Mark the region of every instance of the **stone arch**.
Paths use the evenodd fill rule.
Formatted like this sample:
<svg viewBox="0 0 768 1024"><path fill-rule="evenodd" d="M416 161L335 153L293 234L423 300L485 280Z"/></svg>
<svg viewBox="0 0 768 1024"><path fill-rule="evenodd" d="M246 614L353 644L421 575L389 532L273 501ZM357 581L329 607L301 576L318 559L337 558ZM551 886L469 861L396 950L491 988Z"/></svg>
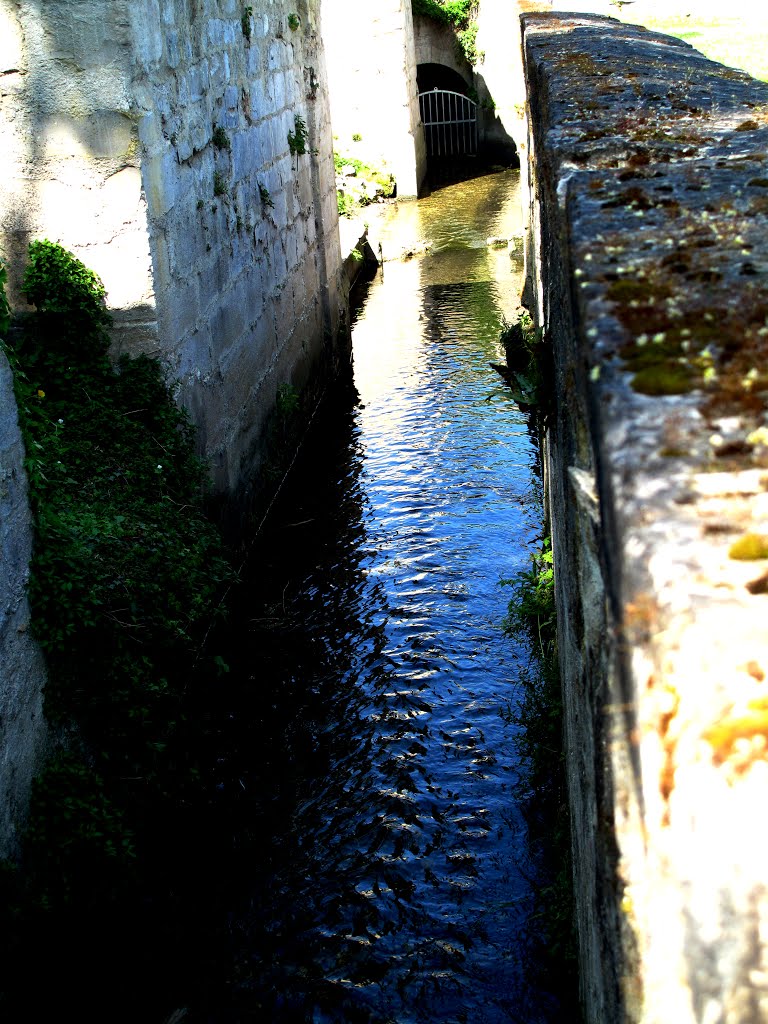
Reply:
<svg viewBox="0 0 768 1024"><path fill-rule="evenodd" d="M419 93L436 89L445 89L471 96L472 87L461 74L446 65L429 63L417 65L417 85Z"/></svg>
<svg viewBox="0 0 768 1024"><path fill-rule="evenodd" d="M466 83L471 86L473 79L473 70L459 49L454 31L450 26L441 24L423 16L415 15L413 19L415 58L417 67L424 65L439 65L454 71Z"/></svg>

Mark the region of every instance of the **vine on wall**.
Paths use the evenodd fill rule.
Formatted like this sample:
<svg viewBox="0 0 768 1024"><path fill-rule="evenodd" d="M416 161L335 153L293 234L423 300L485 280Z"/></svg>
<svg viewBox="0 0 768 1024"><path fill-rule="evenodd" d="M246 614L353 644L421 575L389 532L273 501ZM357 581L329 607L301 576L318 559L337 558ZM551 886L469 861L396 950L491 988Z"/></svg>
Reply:
<svg viewBox="0 0 768 1024"><path fill-rule="evenodd" d="M412 0L412 9L414 14L423 16L445 25L452 27L456 34L457 42L461 54L473 67L482 62L485 54L477 49L477 41L478 25L476 19L478 0Z"/></svg>

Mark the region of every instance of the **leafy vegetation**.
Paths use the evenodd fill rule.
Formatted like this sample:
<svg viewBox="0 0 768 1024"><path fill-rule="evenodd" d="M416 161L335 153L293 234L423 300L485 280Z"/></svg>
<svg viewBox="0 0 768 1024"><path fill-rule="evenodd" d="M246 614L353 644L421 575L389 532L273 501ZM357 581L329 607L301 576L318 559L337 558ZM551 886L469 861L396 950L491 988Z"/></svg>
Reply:
<svg viewBox="0 0 768 1024"><path fill-rule="evenodd" d="M506 711L505 717L521 728L517 743L524 762L523 787L527 800L530 837L540 848L539 856L550 878L539 890L534 922L536 929L535 941L545 962L561 973L563 999L572 998L576 1007L577 975L569 817L566 810L567 804L562 727L563 712L558 662L553 557L549 539L545 538L540 549L532 555L529 567L503 582L514 589L503 628L509 635L528 643L532 657L520 675L521 692L519 700Z"/></svg>
<svg viewBox="0 0 768 1024"><path fill-rule="evenodd" d="M306 123L300 115L296 114L294 118L294 132L289 131L287 136L289 148L291 155L303 155L307 153L307 149L308 133Z"/></svg>
<svg viewBox="0 0 768 1024"><path fill-rule="evenodd" d="M243 34L247 41L250 42L252 31L252 26L251 21L253 13L253 7L249 5L244 8L241 18L241 26Z"/></svg>
<svg viewBox="0 0 768 1024"><path fill-rule="evenodd" d="M213 193L214 197L219 197L228 193L228 186L224 175L220 170L215 170L213 177Z"/></svg>
<svg viewBox="0 0 768 1024"><path fill-rule="evenodd" d="M477 0L412 0L413 13L429 18L441 24L447 25L455 30L458 47L462 55L472 67L482 62L484 54L477 49L476 42L478 27L475 18L477 7Z"/></svg>
<svg viewBox="0 0 768 1024"><path fill-rule="evenodd" d="M192 427L174 402L157 362L144 356L111 365L108 356L110 320L100 279L58 244L31 242L22 291L37 310L27 321L21 339L5 346L13 369L35 528L35 542L29 587L33 631L47 658L46 714L68 741L35 782L25 846L26 889L19 899L29 912L62 912L73 903L103 907L129 886L137 859L146 849L148 821L165 815L171 794L193 783L194 768L182 766L188 696L214 683L225 665L205 650L205 638L221 614L222 594L234 578L217 532L203 512L208 474L195 454Z"/></svg>
<svg viewBox="0 0 768 1024"><path fill-rule="evenodd" d="M274 203L269 190L263 183L258 183L259 198L261 204L265 209L274 208Z"/></svg>
<svg viewBox="0 0 768 1024"><path fill-rule="evenodd" d="M231 150L231 142L227 132L221 125L214 125L212 136L212 142L217 149L229 151Z"/></svg>
<svg viewBox="0 0 768 1024"><path fill-rule="evenodd" d="M334 163L337 181L337 196L339 215L351 218L355 217L362 207L392 196L397 188L393 174L378 169L355 157L338 151L334 151Z"/></svg>
<svg viewBox="0 0 768 1024"><path fill-rule="evenodd" d="M514 324L504 323L502 329L500 340L505 353L506 367L505 378L510 386L515 400L524 411L536 408L543 413L548 405L548 389L550 353L548 347L543 343L541 331L535 328L529 314L523 312Z"/></svg>

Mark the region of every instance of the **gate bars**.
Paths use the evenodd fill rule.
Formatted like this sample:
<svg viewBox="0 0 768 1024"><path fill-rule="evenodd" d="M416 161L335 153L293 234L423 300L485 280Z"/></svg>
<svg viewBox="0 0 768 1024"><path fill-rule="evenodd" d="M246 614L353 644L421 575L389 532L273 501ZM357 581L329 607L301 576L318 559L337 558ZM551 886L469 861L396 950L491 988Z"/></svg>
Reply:
<svg viewBox="0 0 768 1024"><path fill-rule="evenodd" d="M428 156L447 156L477 153L477 104L463 94L447 90L435 89L419 94L420 113L424 127Z"/></svg>

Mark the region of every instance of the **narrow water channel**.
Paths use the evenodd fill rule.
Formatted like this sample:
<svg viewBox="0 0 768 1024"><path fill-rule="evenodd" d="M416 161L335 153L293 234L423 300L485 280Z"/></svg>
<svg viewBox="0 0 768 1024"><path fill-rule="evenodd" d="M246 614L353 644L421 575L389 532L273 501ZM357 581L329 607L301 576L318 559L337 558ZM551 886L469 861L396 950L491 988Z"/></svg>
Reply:
<svg viewBox="0 0 768 1024"><path fill-rule="evenodd" d="M248 569L247 637L232 670L258 694L256 721L241 725L238 746L219 760L221 802L250 796L251 808L238 876L248 879L246 896L231 908L227 942L236 967L225 1012L208 1007L189 1019L205 1020L471 1024L560 1021L557 999L534 979L527 943L540 871L529 855L525 820L517 801L520 768L509 710L516 700L520 666L528 656L500 628L510 594L499 582L526 565L539 522L532 476L534 455L525 420L488 362L498 361L501 322L515 319L523 269L508 249L489 248L487 236L509 236L521 229L517 175L509 171L442 188L424 201L400 204L379 231L385 256L427 241L425 254L387 263L368 287L353 323L354 387L326 402Z"/></svg>

